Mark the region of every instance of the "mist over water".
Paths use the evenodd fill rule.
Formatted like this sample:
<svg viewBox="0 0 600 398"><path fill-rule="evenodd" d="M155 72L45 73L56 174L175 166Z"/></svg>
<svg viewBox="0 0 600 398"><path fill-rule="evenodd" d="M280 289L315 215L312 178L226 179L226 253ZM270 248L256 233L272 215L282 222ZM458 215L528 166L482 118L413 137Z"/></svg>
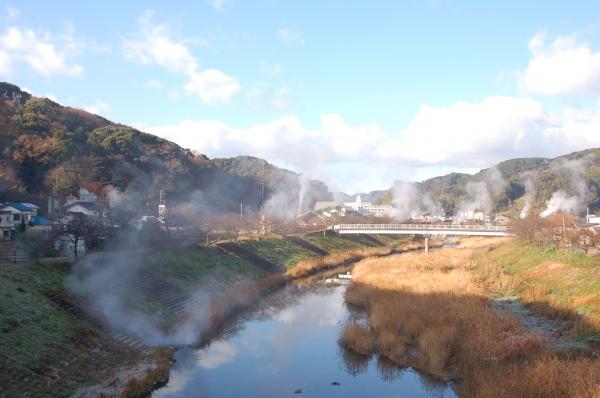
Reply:
<svg viewBox="0 0 600 398"><path fill-rule="evenodd" d="M152 309L152 300L140 285L141 272L143 267L140 253L129 251L119 251L106 254L102 253L89 255L76 264L68 282L70 289L76 293L90 309L101 315L114 330L128 332L149 346L193 344L210 325L211 309L209 305L212 292L200 289L191 294L181 316L177 316L153 303L157 307Z"/></svg>
<svg viewBox="0 0 600 398"><path fill-rule="evenodd" d="M344 302L343 295L346 287L333 287L316 286L300 288L290 286L262 300L260 308L254 313L241 320L222 336L206 346L196 349L189 348L178 350L168 385L154 393L153 397L168 398L201 396L220 397L276 397L299 396L293 393L301 390L302 395L321 397L404 396L417 397L455 397L454 393L448 385L420 374L411 369L399 368L375 355L369 358L355 354L339 346L337 341L341 327L349 317L360 317L365 315L348 310Z"/></svg>

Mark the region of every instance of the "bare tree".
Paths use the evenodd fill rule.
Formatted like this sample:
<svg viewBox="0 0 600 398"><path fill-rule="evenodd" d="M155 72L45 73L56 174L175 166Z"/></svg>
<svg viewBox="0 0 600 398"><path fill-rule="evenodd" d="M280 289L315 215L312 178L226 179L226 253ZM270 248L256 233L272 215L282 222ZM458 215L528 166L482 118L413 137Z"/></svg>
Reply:
<svg viewBox="0 0 600 398"><path fill-rule="evenodd" d="M524 218L512 219L509 225L509 230L520 238L532 243L539 243L544 241L549 230L550 226L546 219L538 217L537 215L531 215Z"/></svg>
<svg viewBox="0 0 600 398"><path fill-rule="evenodd" d="M590 249L600 243L600 234L588 228L582 228L570 230L567 236L567 240L571 245L583 250L587 254Z"/></svg>
<svg viewBox="0 0 600 398"><path fill-rule="evenodd" d="M238 241L241 235L244 230L244 225L242 225L242 220L238 214L232 213L228 213L220 216L218 219L224 231L228 233L234 241Z"/></svg>
<svg viewBox="0 0 600 398"><path fill-rule="evenodd" d="M97 247L100 243L100 239L106 235L106 226L101 217L92 216L88 216L81 214L71 214L65 219L63 223L58 226L56 233L57 239L64 243L73 253L77 258L80 253L80 249L84 246L88 249Z"/></svg>
<svg viewBox="0 0 600 398"><path fill-rule="evenodd" d="M41 258L48 255L52 253L53 245L52 246L53 240L51 239L51 235L44 232L37 232L30 231L19 235L19 239L24 245L31 257L34 262L38 263Z"/></svg>

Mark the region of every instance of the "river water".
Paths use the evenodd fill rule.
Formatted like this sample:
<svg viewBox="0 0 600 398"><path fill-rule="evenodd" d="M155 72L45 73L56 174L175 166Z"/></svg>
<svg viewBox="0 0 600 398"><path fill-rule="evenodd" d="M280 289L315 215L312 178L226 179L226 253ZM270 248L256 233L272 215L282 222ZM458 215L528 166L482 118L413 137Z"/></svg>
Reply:
<svg viewBox="0 0 600 398"><path fill-rule="evenodd" d="M423 375L409 368L399 368L376 355L369 358L351 353L338 345L338 337L344 322L353 317L358 318L364 315L346 306L343 297L345 286L334 286L315 285L308 287L289 286L262 300L259 308L240 319L218 338L205 347L179 349L176 353L176 362L173 366L167 386L154 392L153 397L304 397L456 397L455 393L447 384Z"/></svg>

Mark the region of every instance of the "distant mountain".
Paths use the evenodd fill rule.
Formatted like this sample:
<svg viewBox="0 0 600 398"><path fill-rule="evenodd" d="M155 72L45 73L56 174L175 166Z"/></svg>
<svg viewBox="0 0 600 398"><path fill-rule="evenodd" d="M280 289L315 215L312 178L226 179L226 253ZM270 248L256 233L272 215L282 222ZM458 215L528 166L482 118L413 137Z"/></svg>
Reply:
<svg viewBox="0 0 600 398"><path fill-rule="evenodd" d="M275 167L260 159L249 157L210 160L207 156L183 148L172 142L81 110L62 106L46 98L35 97L8 83L0 83L0 200L26 200L44 204L49 193L62 197L75 194L82 188L102 196L109 186L119 190L125 198L142 206L156 201L160 189L167 191L167 196L172 203L192 202L204 211L237 211L241 202L251 209L258 209L261 204L278 195L280 190L285 190L290 195L287 206L291 208L299 207L297 201L301 189L306 193L302 208L308 208L317 199L327 200L331 196L325 184L315 181L309 183L305 190L303 180L297 174ZM264 163L266 173L261 172Z"/></svg>
<svg viewBox="0 0 600 398"><path fill-rule="evenodd" d="M349 195L343 192L338 192L334 193L334 200L346 202L351 202L355 201L359 195L361 197L361 201L365 202L369 202L373 203L379 201L386 192L385 190L377 190L366 193L358 193L351 195Z"/></svg>
<svg viewBox="0 0 600 398"><path fill-rule="evenodd" d="M250 210L262 207L276 215L292 215L313 206L316 200L333 200L333 196L323 182L304 178L296 173L276 167L261 159L250 156L210 159L169 141L81 110L63 106L46 98L35 97L8 83L0 83L0 201L19 200L39 203L43 208L49 193L62 197L77 194L82 187L97 195L115 199L108 193L117 188L121 199L139 208L155 204L160 189L165 190L170 204L187 203L204 212L221 212L238 211L241 203ZM582 213L587 206L593 211L600 211L600 149L590 149L551 159L531 158L507 160L474 175L454 173L414 183L399 183L387 190L351 195L340 193L335 195L336 200L353 201L359 194L364 202L387 203L396 202L398 208L405 210L438 211L442 208L449 214L477 209L517 216L524 209L534 212L557 209Z"/></svg>
<svg viewBox="0 0 600 398"><path fill-rule="evenodd" d="M539 214L545 210L564 211L582 214L588 206L591 211L600 211L600 149L589 149L551 159L543 158L518 158L504 161L490 168L483 169L474 175L454 173L414 183L400 183L389 189L380 197L379 202L385 204L403 200L403 196L416 196L416 202L420 202L422 208L442 208L449 214L457 214L461 209L472 210L477 209L509 216L519 216L521 212Z"/></svg>

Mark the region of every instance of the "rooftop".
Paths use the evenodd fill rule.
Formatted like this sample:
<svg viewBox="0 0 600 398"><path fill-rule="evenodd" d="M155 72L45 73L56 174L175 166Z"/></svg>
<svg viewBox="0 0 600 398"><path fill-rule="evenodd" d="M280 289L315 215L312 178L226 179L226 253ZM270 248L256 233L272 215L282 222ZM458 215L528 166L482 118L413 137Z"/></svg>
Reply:
<svg viewBox="0 0 600 398"><path fill-rule="evenodd" d="M64 207L69 208L78 205L83 207L89 210L98 210L100 207L97 203L88 201L75 201L73 202L68 204Z"/></svg>
<svg viewBox="0 0 600 398"><path fill-rule="evenodd" d="M30 224L35 225L53 225L53 222L47 219L40 216L35 215L30 218Z"/></svg>
<svg viewBox="0 0 600 398"><path fill-rule="evenodd" d="M1 208L12 207L23 212L28 212L39 209L39 207L30 203L12 202L8 202L10 203L4 203Z"/></svg>

